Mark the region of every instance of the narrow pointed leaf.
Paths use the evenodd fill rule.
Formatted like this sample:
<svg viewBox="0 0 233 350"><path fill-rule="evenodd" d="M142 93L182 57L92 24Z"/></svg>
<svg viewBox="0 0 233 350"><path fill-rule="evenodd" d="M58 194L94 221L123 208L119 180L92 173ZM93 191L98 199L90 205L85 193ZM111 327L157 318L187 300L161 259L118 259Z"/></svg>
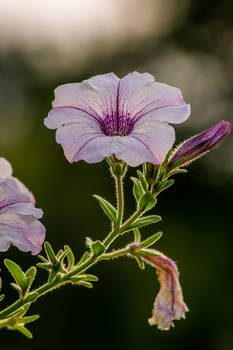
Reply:
<svg viewBox="0 0 233 350"><path fill-rule="evenodd" d="M20 332L25 336L30 339L34 338L33 337L32 333L25 327L22 325L16 325L14 328L14 329L19 331Z"/></svg>
<svg viewBox="0 0 233 350"><path fill-rule="evenodd" d="M38 255L38 258L44 262L44 263L48 263L48 260L44 257L42 255Z"/></svg>
<svg viewBox="0 0 233 350"><path fill-rule="evenodd" d="M55 254L53 250L51 245L47 242L46 243L45 241L44 246L47 256L52 263L56 263L57 261L56 255Z"/></svg>
<svg viewBox="0 0 233 350"><path fill-rule="evenodd" d="M75 258L73 253L71 249L68 245L65 245L64 248L66 250L68 250L67 256L68 264L68 268L70 269L74 266L75 262Z"/></svg>
<svg viewBox="0 0 233 350"><path fill-rule="evenodd" d="M10 283L11 286L18 292L21 297L22 294L22 290L19 286L18 284L14 283Z"/></svg>
<svg viewBox="0 0 233 350"><path fill-rule="evenodd" d="M145 240L140 243L142 244L140 244L142 248L144 248L148 247L152 245L158 240L161 238L162 234L162 232L160 231L149 237Z"/></svg>
<svg viewBox="0 0 233 350"><path fill-rule="evenodd" d="M133 177L131 177L131 181L132 180L134 184L133 185L133 192L136 200L139 201L141 197L144 193L144 190L140 182L137 178Z"/></svg>
<svg viewBox="0 0 233 350"><path fill-rule="evenodd" d="M136 256L135 259L137 262L140 269L143 270L145 269L145 265L144 262L140 256Z"/></svg>
<svg viewBox="0 0 233 350"><path fill-rule="evenodd" d="M140 180L142 186L145 192L147 191L148 187L147 181L146 180L143 174L140 170L137 170L137 174Z"/></svg>
<svg viewBox="0 0 233 350"><path fill-rule="evenodd" d="M114 222L116 222L117 218L117 211L112 204L111 204L106 200L103 198L97 195L93 195L93 197L97 199L101 207L106 215Z"/></svg>
<svg viewBox="0 0 233 350"><path fill-rule="evenodd" d="M93 286L90 282L82 281L80 281L76 283L75 284L83 286L90 289L94 287Z"/></svg>
<svg viewBox="0 0 233 350"><path fill-rule="evenodd" d="M52 270L49 275L48 282L49 283L51 283L55 278L57 274L57 272L58 271Z"/></svg>
<svg viewBox="0 0 233 350"><path fill-rule="evenodd" d="M89 257L89 253L87 250L83 255L78 263L78 266L84 263Z"/></svg>
<svg viewBox="0 0 233 350"><path fill-rule="evenodd" d="M98 281L98 277L94 275L90 274L84 274L86 275L82 275L78 276L80 277L80 279L88 281L96 282Z"/></svg>
<svg viewBox="0 0 233 350"><path fill-rule="evenodd" d="M141 235L139 230L138 229L134 229L133 231L134 235L134 242L139 243L141 240Z"/></svg>
<svg viewBox="0 0 233 350"><path fill-rule="evenodd" d="M21 287L21 288L23 292L26 288L27 287L26 282L26 277L24 273L18 265L12 261L8 259L5 259L4 264L5 262L5 265L18 285Z"/></svg>
<svg viewBox="0 0 233 350"><path fill-rule="evenodd" d="M151 216L146 216L138 219L133 223L124 229L126 231L128 231L137 228L152 224L154 224L160 221L161 221L161 217L157 215L149 215Z"/></svg>
<svg viewBox="0 0 233 350"><path fill-rule="evenodd" d="M0 302L4 299L5 295L3 294L1 295L0 296Z"/></svg>
<svg viewBox="0 0 233 350"><path fill-rule="evenodd" d="M155 253L151 250L142 249L138 249L137 252L137 254L148 256L152 256L153 258L153 256L158 257L160 257L160 255Z"/></svg>
<svg viewBox="0 0 233 350"><path fill-rule="evenodd" d="M50 270L52 269L53 265L51 263L47 264L49 263L37 263L36 266L43 269Z"/></svg>
<svg viewBox="0 0 233 350"><path fill-rule="evenodd" d="M23 324L27 324L35 321L40 318L40 315L37 314L35 315L28 316L21 318L20 322L21 320Z"/></svg>

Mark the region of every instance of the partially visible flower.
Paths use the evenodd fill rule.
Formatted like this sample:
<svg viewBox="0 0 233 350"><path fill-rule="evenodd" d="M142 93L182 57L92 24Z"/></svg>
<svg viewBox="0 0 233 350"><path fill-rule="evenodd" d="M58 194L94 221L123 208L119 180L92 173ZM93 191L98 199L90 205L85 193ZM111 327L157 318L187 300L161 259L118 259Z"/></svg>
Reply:
<svg viewBox="0 0 233 350"><path fill-rule="evenodd" d="M173 261L161 253L152 249L151 252L158 254L158 256L150 256L144 255L140 256L146 261L156 268L160 285L160 290L155 300L151 318L148 320L150 325L158 325L158 328L162 330L168 330L170 326L174 326L173 320L178 320L183 317L185 319L185 313L189 310L184 302L181 288L178 277L179 277L179 273L177 267Z"/></svg>
<svg viewBox="0 0 233 350"><path fill-rule="evenodd" d="M65 155L69 162L76 162L80 160L84 160L89 163L96 163L113 154L119 159L124 161L131 166L137 166L145 162L156 164L162 163L167 153L175 141L175 131L168 123L182 123L190 116L190 106L184 103L180 89L156 82L151 74L133 72L120 79L113 73L95 76L80 83L66 84L58 87L55 91L55 98L52 109L45 120L45 125L51 129L57 129L56 140L63 147Z"/></svg>
<svg viewBox="0 0 233 350"><path fill-rule="evenodd" d="M181 144L176 150L170 159L169 164L172 164L183 157L183 161L178 166L183 166L188 164L192 161L200 157L212 149L215 149L219 147L228 135L230 131L231 126L229 122L222 121L217 124L211 128L196 136L192 137Z"/></svg>
<svg viewBox="0 0 233 350"><path fill-rule="evenodd" d="M33 255L38 254L41 250L45 237L45 228L37 219L41 218L43 214L42 210L35 208L35 199L31 192L16 178L12 176L12 168L9 162L3 158L0 158L0 251L7 251L11 244L26 252L31 251Z"/></svg>

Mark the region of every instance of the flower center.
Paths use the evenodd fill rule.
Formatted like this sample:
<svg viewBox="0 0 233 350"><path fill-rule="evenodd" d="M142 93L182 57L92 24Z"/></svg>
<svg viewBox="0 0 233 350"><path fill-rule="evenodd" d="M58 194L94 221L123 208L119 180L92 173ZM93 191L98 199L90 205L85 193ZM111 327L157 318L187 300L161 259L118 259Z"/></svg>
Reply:
<svg viewBox="0 0 233 350"><path fill-rule="evenodd" d="M122 114L117 115L117 113L113 113L112 115L107 114L101 123L101 126L103 131L106 136L117 136L115 135L122 136L126 136L130 134L133 128L133 121L129 114L124 115Z"/></svg>

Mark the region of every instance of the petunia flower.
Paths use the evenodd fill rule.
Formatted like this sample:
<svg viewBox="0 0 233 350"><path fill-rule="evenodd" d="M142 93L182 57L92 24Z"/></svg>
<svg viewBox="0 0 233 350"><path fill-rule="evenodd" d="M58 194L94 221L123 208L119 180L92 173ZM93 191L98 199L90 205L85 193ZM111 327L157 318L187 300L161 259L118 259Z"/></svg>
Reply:
<svg viewBox="0 0 233 350"><path fill-rule="evenodd" d="M9 162L5 158L0 158L0 251L7 251L11 244L17 247L23 252L31 251L33 255L38 254L41 250L45 237L45 228L37 219L41 218L43 214L42 210L35 208L35 199L31 192L16 178L12 176L12 168Z"/></svg>
<svg viewBox="0 0 233 350"><path fill-rule="evenodd" d="M231 126L229 122L222 121L217 124L209 129L196 136L192 137L184 142L180 146L179 145L170 160L168 164L172 164L183 157L183 161L178 166L183 166L187 165L194 160L200 157L212 149L218 148L229 134L230 132Z"/></svg>
<svg viewBox="0 0 233 350"><path fill-rule="evenodd" d="M113 73L95 76L80 83L74 83L62 85L55 89L55 98L52 109L45 120L45 125L51 129L57 129L56 140L63 147L65 155L69 162L76 162L80 160L84 160L89 163L96 163L113 154L120 160L124 161L131 166L137 166L145 162L156 164L162 163L167 153L175 141L175 133L173 127L167 123L182 123L190 116L190 106L185 103L182 97L181 91L177 88L156 82L151 74L133 72L120 79Z"/></svg>
<svg viewBox="0 0 233 350"><path fill-rule="evenodd" d="M150 250L154 253L158 253L158 256L150 256L144 255L140 256L146 261L156 268L160 285L160 290L155 300L152 315L152 317L148 320L150 325L158 325L158 328L162 330L168 330L170 326L174 326L173 320L178 320L183 317L185 319L185 313L189 310L184 302L181 288L178 277L179 277L179 273L176 264L170 259L161 253L154 250Z"/></svg>

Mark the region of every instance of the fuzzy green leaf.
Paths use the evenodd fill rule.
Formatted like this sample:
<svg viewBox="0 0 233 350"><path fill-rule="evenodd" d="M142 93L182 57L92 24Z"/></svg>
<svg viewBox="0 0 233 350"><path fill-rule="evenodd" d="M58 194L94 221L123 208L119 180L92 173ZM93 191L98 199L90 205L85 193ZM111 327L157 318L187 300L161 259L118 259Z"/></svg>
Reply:
<svg viewBox="0 0 233 350"><path fill-rule="evenodd" d="M75 262L75 258L73 253L71 249L67 244L66 246L65 244L64 249L68 251L67 256L68 264L68 268L70 269L74 266Z"/></svg>
<svg viewBox="0 0 233 350"><path fill-rule="evenodd" d="M145 265L144 262L140 256L136 256L135 259L137 262L140 269L143 270L145 269Z"/></svg>
<svg viewBox="0 0 233 350"><path fill-rule="evenodd" d="M141 235L139 230L138 229L134 229L133 231L134 235L134 242L139 243L141 240Z"/></svg>
<svg viewBox="0 0 233 350"><path fill-rule="evenodd" d="M139 207L142 211L149 210L156 204L156 200L152 193L151 192L147 192L140 198L139 203Z"/></svg>
<svg viewBox="0 0 233 350"><path fill-rule="evenodd" d="M13 327L15 328L14 329L19 331L20 332L25 336L30 339L34 338L33 337L32 333L25 327L22 325L17 325Z"/></svg>
<svg viewBox="0 0 233 350"><path fill-rule="evenodd" d="M142 186L145 192L146 190L147 192L148 186L147 182L143 174L140 170L137 170L137 174L140 180Z"/></svg>
<svg viewBox="0 0 233 350"><path fill-rule="evenodd" d="M133 192L136 200L139 201L141 197L144 193L144 191L143 187L141 183L137 178L133 177L131 177L131 181L132 180L134 184L133 185Z"/></svg>
<svg viewBox="0 0 233 350"><path fill-rule="evenodd" d="M19 287L21 288L22 292L24 292L25 291L27 287L27 283L25 274L24 273L18 265L12 261L8 259L5 259L4 261L5 265L9 271Z"/></svg>
<svg viewBox="0 0 233 350"><path fill-rule="evenodd" d="M116 222L117 218L117 211L112 204L111 204L106 200L103 198L97 195L93 195L93 197L97 199L101 207L106 215L114 222Z"/></svg>
<svg viewBox="0 0 233 350"><path fill-rule="evenodd" d="M52 263L56 263L57 261L56 255L55 254L53 250L51 245L47 242L45 242L44 245L45 250L48 258Z"/></svg>
<svg viewBox="0 0 233 350"><path fill-rule="evenodd" d="M90 289L94 287L93 286L90 282L83 281L79 281L75 283L72 284L80 285Z"/></svg>
<svg viewBox="0 0 233 350"><path fill-rule="evenodd" d="M142 248L144 248L148 247L152 245L158 240L161 238L162 234L161 230L160 232L158 232L144 240L145 241L142 241L140 245L141 245Z"/></svg>
<svg viewBox="0 0 233 350"><path fill-rule="evenodd" d="M161 217L157 215L149 215L151 216L146 216L138 219L133 223L127 227L126 226L125 231L128 231L137 228L152 224L156 223L160 221L161 221Z"/></svg>
<svg viewBox="0 0 233 350"><path fill-rule="evenodd" d="M105 246L103 245L101 241L96 241L91 245L91 249L94 257L98 257L104 253L105 251Z"/></svg>

